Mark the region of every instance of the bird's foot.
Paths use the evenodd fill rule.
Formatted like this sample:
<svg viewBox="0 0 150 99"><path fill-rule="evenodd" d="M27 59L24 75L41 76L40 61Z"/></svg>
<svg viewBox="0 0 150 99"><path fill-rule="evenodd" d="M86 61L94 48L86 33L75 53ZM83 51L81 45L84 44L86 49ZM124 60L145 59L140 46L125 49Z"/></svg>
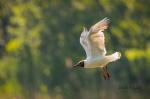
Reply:
<svg viewBox="0 0 150 99"><path fill-rule="evenodd" d="M106 80L110 78L110 74L108 72L104 72L103 75L104 79Z"/></svg>
<svg viewBox="0 0 150 99"><path fill-rule="evenodd" d="M103 76L106 81L108 78L110 78L110 75L108 71L107 70L107 66L106 66L104 67L103 68Z"/></svg>

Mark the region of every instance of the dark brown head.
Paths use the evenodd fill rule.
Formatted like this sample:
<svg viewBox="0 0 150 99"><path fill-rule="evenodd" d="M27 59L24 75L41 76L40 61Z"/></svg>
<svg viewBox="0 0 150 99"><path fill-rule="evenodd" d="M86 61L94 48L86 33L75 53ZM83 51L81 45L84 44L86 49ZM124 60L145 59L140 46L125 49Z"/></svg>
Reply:
<svg viewBox="0 0 150 99"><path fill-rule="evenodd" d="M72 66L74 67L72 68L79 67L84 67L84 60L80 61L76 64Z"/></svg>

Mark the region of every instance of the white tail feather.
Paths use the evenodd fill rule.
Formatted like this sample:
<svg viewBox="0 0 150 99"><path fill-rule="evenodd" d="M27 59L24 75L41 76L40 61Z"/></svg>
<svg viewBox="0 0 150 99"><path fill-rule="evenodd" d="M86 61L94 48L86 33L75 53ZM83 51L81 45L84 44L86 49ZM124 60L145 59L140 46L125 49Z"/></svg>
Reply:
<svg viewBox="0 0 150 99"><path fill-rule="evenodd" d="M115 61L121 58L121 53L119 52L115 52L114 54L107 56L108 61L111 62Z"/></svg>

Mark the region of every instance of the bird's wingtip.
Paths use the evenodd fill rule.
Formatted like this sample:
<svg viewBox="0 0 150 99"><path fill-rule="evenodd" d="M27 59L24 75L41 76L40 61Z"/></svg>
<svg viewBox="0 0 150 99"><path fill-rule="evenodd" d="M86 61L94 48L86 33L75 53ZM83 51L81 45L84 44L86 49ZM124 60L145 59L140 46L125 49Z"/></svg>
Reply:
<svg viewBox="0 0 150 99"><path fill-rule="evenodd" d="M102 20L105 21L108 23L110 22L110 18L106 17Z"/></svg>
<svg viewBox="0 0 150 99"><path fill-rule="evenodd" d="M88 31L86 27L84 26L83 25L83 30L84 32Z"/></svg>

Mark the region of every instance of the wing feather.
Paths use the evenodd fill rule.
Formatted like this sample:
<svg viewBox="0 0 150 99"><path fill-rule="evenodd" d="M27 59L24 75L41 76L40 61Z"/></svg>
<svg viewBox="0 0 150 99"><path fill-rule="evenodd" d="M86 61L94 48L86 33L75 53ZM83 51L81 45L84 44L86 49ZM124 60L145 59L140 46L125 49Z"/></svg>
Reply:
<svg viewBox="0 0 150 99"><path fill-rule="evenodd" d="M85 27L84 26L83 31L81 34L80 39L80 43L84 49L86 53L86 56L89 57L90 55L90 47L88 39L88 35L89 33Z"/></svg>
<svg viewBox="0 0 150 99"><path fill-rule="evenodd" d="M99 55L105 55L106 54L105 43L105 39L103 31L108 28L109 19L107 18L105 18L103 19L91 27L89 37L89 39L91 47L91 54L92 56Z"/></svg>
<svg viewBox="0 0 150 99"><path fill-rule="evenodd" d="M107 17L103 19L91 27L91 31L92 33L96 33L100 30L101 31L103 31L108 28L109 19Z"/></svg>
<svg viewBox="0 0 150 99"><path fill-rule="evenodd" d="M106 54L105 43L105 39L103 31L108 28L109 19L107 18L105 18L103 19L91 27L89 31L85 28L84 28L82 33L81 34L80 38L80 42L86 53L87 57L87 58L92 57L94 57L98 55L104 55Z"/></svg>

